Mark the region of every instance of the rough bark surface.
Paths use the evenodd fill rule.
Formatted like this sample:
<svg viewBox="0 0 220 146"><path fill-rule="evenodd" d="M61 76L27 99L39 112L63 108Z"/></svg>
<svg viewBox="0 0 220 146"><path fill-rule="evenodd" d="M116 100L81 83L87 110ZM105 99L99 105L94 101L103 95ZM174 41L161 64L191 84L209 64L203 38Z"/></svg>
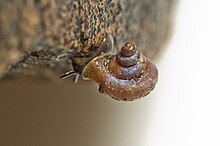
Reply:
<svg viewBox="0 0 220 146"><path fill-rule="evenodd" d="M159 51L162 47L169 33L170 22L170 18L174 4L177 0L89 0L27 0L0 0L0 77L19 77L23 76L36 77L46 77L52 79L61 73L71 69L72 65L69 56L70 52L77 52L83 54L81 58L86 57L99 48L103 33L109 33L114 37L115 48L119 49L122 45L128 41L133 41L143 53L151 59L155 58Z"/></svg>

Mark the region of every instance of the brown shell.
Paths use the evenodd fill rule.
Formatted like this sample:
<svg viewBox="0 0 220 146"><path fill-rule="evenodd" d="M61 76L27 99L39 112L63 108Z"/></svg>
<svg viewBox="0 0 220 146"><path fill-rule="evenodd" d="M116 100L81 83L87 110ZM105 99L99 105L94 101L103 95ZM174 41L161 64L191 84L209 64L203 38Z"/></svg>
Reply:
<svg viewBox="0 0 220 146"><path fill-rule="evenodd" d="M141 76L136 78L130 79L120 79L116 77L112 73L109 69L109 64L112 60L114 56L107 54L105 54L100 56L93 59L84 69L82 73L83 80L84 79L91 79L97 82L100 86L100 91L115 99L120 100L130 101L133 100L143 97L150 93L151 90L153 90L158 79L158 71L155 65L148 60L147 58L143 57L145 62L146 62L147 67L143 70Z"/></svg>

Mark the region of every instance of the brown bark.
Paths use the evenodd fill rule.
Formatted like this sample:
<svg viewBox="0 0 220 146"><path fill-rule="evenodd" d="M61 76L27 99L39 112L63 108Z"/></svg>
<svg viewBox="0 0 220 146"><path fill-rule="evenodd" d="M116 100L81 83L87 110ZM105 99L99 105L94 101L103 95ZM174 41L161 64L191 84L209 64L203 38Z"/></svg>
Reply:
<svg viewBox="0 0 220 146"><path fill-rule="evenodd" d="M128 41L133 41L143 53L151 59L154 59L158 52L162 47L169 33L171 13L176 0L89 0L91 1L82 0L0 0L0 60L0 77L7 77L5 76L16 77L26 76L33 77L50 77L48 78L58 77L60 73L72 68L70 59L67 54L70 52L83 52L88 55L92 51L98 48L100 43L100 36L104 31L110 34L114 37L115 48L119 48Z"/></svg>

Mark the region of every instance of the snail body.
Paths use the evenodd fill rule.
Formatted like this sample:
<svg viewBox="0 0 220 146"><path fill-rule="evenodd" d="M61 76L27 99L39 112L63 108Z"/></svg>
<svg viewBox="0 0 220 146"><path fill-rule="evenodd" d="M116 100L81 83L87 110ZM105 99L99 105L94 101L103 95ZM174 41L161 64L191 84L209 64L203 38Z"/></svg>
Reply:
<svg viewBox="0 0 220 146"><path fill-rule="evenodd" d="M90 46L90 49L86 50L86 51L82 53L85 55L79 56L72 56L71 59L72 63L74 67L75 71L81 74L81 73L84 68L92 59L105 53L109 53L113 52L114 44L113 38L111 34L107 33L101 33L98 40L100 40L99 41L97 46Z"/></svg>
<svg viewBox="0 0 220 146"><path fill-rule="evenodd" d="M60 75L60 78L63 79L67 78L68 77L73 76L74 82L76 83L78 82L78 78L82 71L89 62L94 58L101 55L102 54L108 53L112 53L114 48L114 43L112 35L108 33L100 33L98 41L99 39L98 45L99 47L95 46L97 47L93 46L92 50L90 47L90 51L80 52L74 51L76 52L69 52L71 53L64 56L67 56L71 60L73 68L73 70L72 70Z"/></svg>
<svg viewBox="0 0 220 146"><path fill-rule="evenodd" d="M158 72L156 66L152 63L136 49L136 47L133 43L127 42L122 48L119 53L115 56L111 54L106 53L96 57L88 63L85 67L82 72L82 78L86 80L91 79L95 81L99 84L99 91L115 99L120 100L134 100L145 96L153 90L157 82L158 76Z"/></svg>

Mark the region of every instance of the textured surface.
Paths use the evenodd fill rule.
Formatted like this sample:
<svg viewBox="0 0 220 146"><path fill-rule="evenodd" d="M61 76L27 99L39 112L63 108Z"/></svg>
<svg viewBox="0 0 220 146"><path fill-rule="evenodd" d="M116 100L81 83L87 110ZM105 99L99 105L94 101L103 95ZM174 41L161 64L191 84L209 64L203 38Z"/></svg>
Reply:
<svg viewBox="0 0 220 146"><path fill-rule="evenodd" d="M61 73L72 68L69 56L70 52L79 52L87 56L98 49L102 38L102 34L106 32L113 36L116 49L120 48L125 42L130 41L134 42L137 46L144 54L152 59L156 56L164 43L168 35L171 11L174 4L175 0L142 0L138 1L132 0L93 0L89 1L77 0L16 0L9 1L5 0L0 0L0 41L0 76L8 75L15 77L22 76L37 77L35 76L51 78L56 77Z"/></svg>

